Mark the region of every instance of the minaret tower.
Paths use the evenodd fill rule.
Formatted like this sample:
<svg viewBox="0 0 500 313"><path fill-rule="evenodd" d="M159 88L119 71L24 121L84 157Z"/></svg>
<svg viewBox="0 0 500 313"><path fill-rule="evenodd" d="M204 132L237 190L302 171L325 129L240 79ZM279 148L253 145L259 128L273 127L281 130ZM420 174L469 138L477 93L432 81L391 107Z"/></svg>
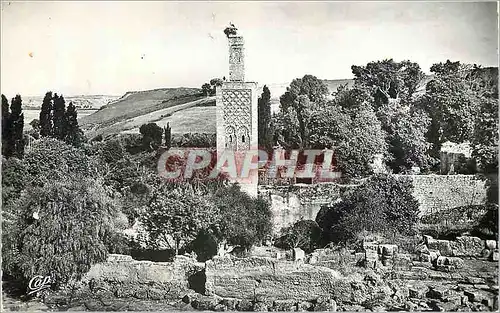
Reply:
<svg viewBox="0 0 500 313"><path fill-rule="evenodd" d="M243 37L236 34L237 29L232 24L224 32L228 38L229 48L229 81L224 81L222 86L217 89L216 103L217 115L217 149L218 155L227 150L239 152L243 152L252 149L257 149L258 145L258 127L257 123L258 101L258 84L255 82L245 82L245 73L244 60L245 54ZM254 176L255 184L255 192L249 191L250 194L256 193L256 179ZM244 181L239 181L243 188Z"/></svg>

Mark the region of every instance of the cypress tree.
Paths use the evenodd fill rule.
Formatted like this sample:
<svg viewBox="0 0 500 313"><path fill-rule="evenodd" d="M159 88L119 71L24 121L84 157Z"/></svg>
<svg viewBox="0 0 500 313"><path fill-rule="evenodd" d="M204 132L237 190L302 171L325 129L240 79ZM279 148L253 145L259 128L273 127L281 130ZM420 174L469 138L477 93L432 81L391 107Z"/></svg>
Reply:
<svg viewBox="0 0 500 313"><path fill-rule="evenodd" d="M24 121L24 115L22 111L22 100L20 95L16 95L16 97L12 99L11 106L11 113L9 119L10 136L9 137L9 147L11 151L12 155L13 155L21 159L24 154L24 139L23 135Z"/></svg>
<svg viewBox="0 0 500 313"><path fill-rule="evenodd" d="M47 92L43 100L41 111L39 116L40 126L40 136L43 137L51 136L53 131L52 116L52 110L53 106L52 101L52 92L48 91L50 92Z"/></svg>
<svg viewBox="0 0 500 313"><path fill-rule="evenodd" d="M56 92L53 101L53 132L52 136L57 139L63 140L65 136L65 126L66 122L65 113L65 101L63 96L58 96Z"/></svg>
<svg viewBox="0 0 500 313"><path fill-rule="evenodd" d="M258 142L261 147L268 149L268 150L272 148L272 135L270 130L271 118L271 109L270 104L271 94L269 88L266 86L264 86L262 95L258 100Z"/></svg>
<svg viewBox="0 0 500 313"><path fill-rule="evenodd" d="M78 125L76 108L71 101L67 108L65 115L65 126L63 131L64 135L64 140L65 142L74 146L80 146L83 142L84 139L83 134Z"/></svg>
<svg viewBox="0 0 500 313"><path fill-rule="evenodd" d="M2 99L2 155L7 156L10 154L9 142L8 138L10 137L10 124L9 120L10 116L9 104L7 99L5 95L3 94L1 95Z"/></svg>
<svg viewBox="0 0 500 313"><path fill-rule="evenodd" d="M166 127L164 127L165 139L165 145L169 150L171 147L171 143L172 139L171 132L171 128L168 122Z"/></svg>

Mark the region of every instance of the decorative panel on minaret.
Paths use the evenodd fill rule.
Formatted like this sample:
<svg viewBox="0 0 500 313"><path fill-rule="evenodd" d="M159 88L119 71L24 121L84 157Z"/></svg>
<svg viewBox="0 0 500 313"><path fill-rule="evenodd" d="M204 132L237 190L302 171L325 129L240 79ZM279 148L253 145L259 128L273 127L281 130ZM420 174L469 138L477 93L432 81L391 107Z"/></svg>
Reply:
<svg viewBox="0 0 500 313"><path fill-rule="evenodd" d="M244 82L244 52L243 43L244 45L243 37L239 36L228 36L229 44L229 81Z"/></svg>

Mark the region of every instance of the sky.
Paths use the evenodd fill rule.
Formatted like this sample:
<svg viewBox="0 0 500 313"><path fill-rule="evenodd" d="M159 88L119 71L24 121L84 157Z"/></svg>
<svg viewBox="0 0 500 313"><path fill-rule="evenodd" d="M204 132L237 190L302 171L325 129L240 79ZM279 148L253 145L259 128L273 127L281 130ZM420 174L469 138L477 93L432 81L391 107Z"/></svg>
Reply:
<svg viewBox="0 0 500 313"><path fill-rule="evenodd" d="M337 79L352 78L351 65L364 65L369 62L389 58L399 61L408 59L418 63L427 74L432 63L450 60L498 67L498 11L496 2L206 2L61 1L11 2L2 0L1 17L1 92L12 98L16 93L29 96L42 96L49 90L68 96L89 94L121 95L128 91L173 87L198 87L215 77L228 76L228 45L223 30L231 21L237 26L245 41L245 56L246 80L262 84L287 83L306 74L311 74L323 79Z"/></svg>

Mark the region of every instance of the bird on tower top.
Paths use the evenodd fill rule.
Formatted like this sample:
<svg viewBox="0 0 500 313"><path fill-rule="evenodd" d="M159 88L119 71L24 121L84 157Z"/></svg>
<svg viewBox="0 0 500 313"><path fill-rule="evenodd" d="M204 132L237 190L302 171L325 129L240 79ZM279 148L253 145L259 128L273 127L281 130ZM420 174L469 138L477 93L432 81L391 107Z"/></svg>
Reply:
<svg viewBox="0 0 500 313"><path fill-rule="evenodd" d="M230 35L236 36L234 35L237 35L237 29L233 23L231 22L230 22L228 27L226 27L224 31L225 34L229 39Z"/></svg>

